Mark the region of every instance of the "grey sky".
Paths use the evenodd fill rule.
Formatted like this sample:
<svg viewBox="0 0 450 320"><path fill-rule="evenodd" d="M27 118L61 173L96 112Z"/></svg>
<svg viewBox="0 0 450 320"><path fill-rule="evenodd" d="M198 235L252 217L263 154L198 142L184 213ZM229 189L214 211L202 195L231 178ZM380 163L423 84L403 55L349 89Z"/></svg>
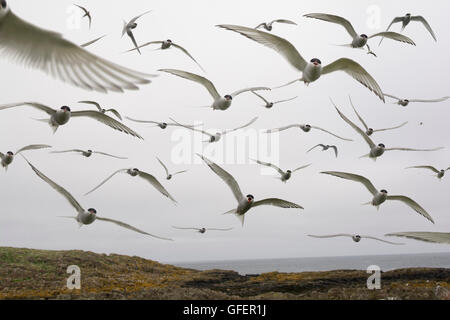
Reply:
<svg viewBox="0 0 450 320"><path fill-rule="evenodd" d="M448 251L448 247L405 240L408 246L392 246L364 241L356 245L348 239L321 240L308 238L305 234L357 233L377 236L396 231L449 231L450 217L448 212L450 175L440 182L427 171L403 169L408 166L430 164L442 169L450 166L449 133L450 102L435 104L412 104L406 108L382 102L371 92L343 73L330 74L307 87L300 83L264 94L275 101L299 95L297 100L266 110L252 94L245 94L236 99L226 112L191 107L210 104L211 99L206 90L197 84L166 74L135 92L102 94L85 91L54 80L41 72L24 68L0 58L1 104L22 101L36 101L55 107L68 104L74 111L90 107L75 103L80 100L95 100L107 107L114 107L127 117L161 121L172 117L183 123L204 122L206 128L231 129L260 116L252 128L267 129L295 123L311 123L355 140L345 142L320 133L303 134L294 130L280 133L280 166L285 169L313 162L311 167L300 172L285 184L261 173L260 166L223 164L223 168L236 178L245 194L250 192L258 199L275 196L301 204L306 210L292 210L264 207L252 210L247 216L244 229L235 217L220 215L236 206L233 195L225 184L204 164L175 164L170 161L177 130L164 130L130 122L124 122L145 137L142 141L120 133L89 119L73 119L53 136L49 127L30 118L46 118L44 114L26 107L0 112L0 151L16 150L25 145L39 143L51 144L55 150L86 148L127 156L130 160L118 160L100 157L85 158L68 154L49 154L46 150L26 153L27 158L40 170L67 189L86 207L96 207L99 215L124 221L149 232L175 238L174 242L158 241L100 221L78 229L77 223L55 217L76 213L68 203L35 175L22 159L17 158L6 174L1 173L0 245L46 249L76 249L134 255L165 261L204 260L402 253ZM436 98L449 95L450 73L448 23L442 12L450 11L450 2L443 0L428 5L422 1L276 1L199 0L187 1L78 1L92 11L92 31L84 20L79 30L66 28L73 1L44 0L40 1L10 0L9 4L17 15L41 27L59 31L69 40L80 44L106 33L107 37L88 49L100 56L136 70L152 73L161 68L174 68L202 74L192 61L177 50L155 51L150 47L142 50L142 55L122 52L133 47L129 38L120 39L122 22L151 9L151 13L139 19L135 35L138 43L169 38L185 47L205 69L222 95L249 86L277 86L299 77L299 73L275 52L241 36L214 26L225 23L253 27L262 22L284 17L295 21L300 25L275 25L273 32L291 41L307 60L317 56L325 65L341 57L354 58L370 72L385 92L409 98ZM350 42L350 38L342 27L321 21L303 18L303 14L314 12L334 13L349 19L359 33L373 33L384 30L393 18L409 12L427 17L439 40L436 44L422 25L411 23L404 32L417 43L417 47L386 40L378 47L376 38L371 45L378 58L367 55L365 51L334 46ZM330 96L346 115L357 121L348 101L349 93L363 118L374 127L383 128L409 121L407 126L398 130L374 135L374 140L392 147L448 147L435 153L387 153L376 162L358 157L368 152L365 142L339 118L329 101ZM435 226L401 203L384 203L380 210L360 204L370 200L370 194L359 184L319 174L325 170L344 171L365 175L379 188L386 188L390 193L410 196L427 209L436 222ZM145 183L125 175L116 177L101 189L86 198L82 195L115 170L134 166L157 176L179 203L176 207ZM235 227L231 232L198 234L172 229L172 225L180 226ZM336 144L341 150L337 161L331 152L305 152L317 143ZM367 9L374 4L380 8L380 29L369 29ZM171 171L190 170L168 182L155 156L161 157ZM399 31L401 26L395 25L391 30Z"/></svg>

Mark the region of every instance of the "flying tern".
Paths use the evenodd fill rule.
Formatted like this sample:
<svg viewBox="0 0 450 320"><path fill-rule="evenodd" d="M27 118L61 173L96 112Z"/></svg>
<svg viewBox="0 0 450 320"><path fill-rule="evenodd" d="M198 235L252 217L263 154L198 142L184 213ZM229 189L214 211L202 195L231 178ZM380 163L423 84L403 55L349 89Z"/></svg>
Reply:
<svg viewBox="0 0 450 320"><path fill-rule="evenodd" d="M150 174L140 170L136 168L131 168L129 169L122 169L118 170L112 174L97 186L93 189L85 194L86 195L90 194L98 189L102 186L113 177L117 174L121 173L125 173L131 176L132 177L136 177L138 176L143 179L149 183L158 191L163 195L171 200L175 203L177 202L154 176Z"/></svg>
<svg viewBox="0 0 450 320"><path fill-rule="evenodd" d="M342 70L373 92L384 102L385 100L383 92L378 84L375 80L363 67L353 60L346 58L339 59L328 65L323 67L321 61L317 58L311 59L309 63L304 59L293 45L288 41L282 38L269 33L245 27L233 25L218 25L218 27L233 31L274 50L284 57L291 65L302 73L302 78L290 82L284 86L289 85L297 81L301 81L307 84L311 83L317 80L323 75Z"/></svg>
<svg viewBox="0 0 450 320"><path fill-rule="evenodd" d="M29 145L22 148L16 151L15 153L11 151L6 152L6 154L4 154L0 152L0 162L3 168L4 167L6 171L7 170L9 165L11 165L17 155L25 151L32 150L36 150L46 148L51 148L51 146L42 144L38 144L34 145Z"/></svg>
<svg viewBox="0 0 450 320"><path fill-rule="evenodd" d="M93 208L86 210L82 207L76 199L65 189L56 183L46 176L35 167L27 160L28 163L37 176L49 185L66 199L78 213L76 217L63 217L68 218L75 219L78 223L80 227L84 225L89 225L96 221L96 220L113 223L127 229L146 235L160 239L165 240L173 240L153 235L138 229L130 225L120 221L107 218L104 218L97 216L97 210Z"/></svg>
<svg viewBox="0 0 450 320"><path fill-rule="evenodd" d="M377 207L379 210L380 205L387 201L398 201L402 202L408 206L434 224L434 220L432 218L425 209L424 209L416 202L410 198L402 195L388 195L388 191L384 189L378 191L375 187L370 180L360 175L349 173L343 172L329 171L324 172L320 172L323 174L329 175L341 178L347 180L358 182L364 185L368 191L372 194L373 198L371 202L365 203Z"/></svg>
<svg viewBox="0 0 450 320"><path fill-rule="evenodd" d="M332 23L338 24L345 28L348 33L352 39L352 44L345 45L354 48L362 48L367 45L368 52L375 55L370 49L367 43L370 39L377 37L385 37L397 41L405 43L412 45L415 45L414 41L408 37L398 33L394 32L380 32L369 36L365 34L358 34L352 25L348 20L344 18L339 16L321 13L313 13L304 15L305 17L317 19L325 21Z"/></svg>
<svg viewBox="0 0 450 320"><path fill-rule="evenodd" d="M384 240L376 237L354 234L336 234L334 235L325 235L321 236L317 235L308 235L309 237L318 238L329 238L344 237L348 237L352 238L353 241L357 243L361 241L363 239L369 239L379 241L390 244L395 245L405 245L402 243L397 243Z"/></svg>
<svg viewBox="0 0 450 320"><path fill-rule="evenodd" d="M72 112L69 106L63 106L58 110L36 102L22 102L18 103L5 105L0 106L0 111L11 108L23 106L29 106L44 112L48 114L51 118L47 119L38 119L41 121L48 123L55 133L59 127L67 124L71 118L85 117L96 120L114 129L124 133L138 138L143 139L140 135L120 122L98 111L88 110Z"/></svg>
<svg viewBox="0 0 450 320"><path fill-rule="evenodd" d="M269 205L284 208L289 208L304 209L299 205L294 203L279 199L275 198L271 198L258 201L254 202L254 196L250 194L245 197L238 184L232 175L231 175L219 166L205 157L200 155L198 155L209 167L212 171L216 174L226 183L233 193L238 203L238 207L225 213L226 214L235 214L240 220L243 226L244 222L245 214L252 208L264 205Z"/></svg>
<svg viewBox="0 0 450 320"><path fill-rule="evenodd" d="M171 174L168 169L166 165L158 158L157 159L164 169L165 169L166 173L166 178L167 180L171 180L173 177L173 176L183 173L187 172L189 170L185 170L177 172Z"/></svg>
<svg viewBox="0 0 450 320"><path fill-rule="evenodd" d="M243 129L251 125L255 122L257 121L258 117L255 117L249 122L239 127L233 129L221 131L222 132L217 132L214 134L209 133L203 130L201 130L191 127L180 124L179 125L187 129L197 132L199 132L205 135L209 136L209 140L203 141L206 142L212 143L217 142L225 135L238 130ZM178 123L178 122L171 118L170 119L176 123Z"/></svg>
<svg viewBox="0 0 450 320"><path fill-rule="evenodd" d="M151 82L148 78L156 76L131 70L110 62L90 53L83 48L65 39L58 33L40 28L23 20L14 14L5 0L0 0L0 51L2 56L6 56L23 65L41 70L62 81L86 90L93 90L105 93L109 91L123 92L125 90L137 90L139 84L147 84Z"/></svg>
<svg viewBox="0 0 450 320"><path fill-rule="evenodd" d="M251 91L266 90L271 90L270 88L264 87L253 87L240 90L230 94L227 94L222 97L218 92L213 83L209 80L202 76L184 71L172 69L160 69L160 71L172 74L188 80L196 82L200 84L206 88L214 100L210 107L214 110L227 110L231 105L234 98L243 93Z"/></svg>
<svg viewBox="0 0 450 320"><path fill-rule="evenodd" d="M300 167L293 170L290 170L284 171L277 166L273 164L264 162L257 160L252 160L261 165L275 169L280 175L280 177L281 181L286 183L291 177L293 173L306 168L312 165L313 164L304 165Z"/></svg>

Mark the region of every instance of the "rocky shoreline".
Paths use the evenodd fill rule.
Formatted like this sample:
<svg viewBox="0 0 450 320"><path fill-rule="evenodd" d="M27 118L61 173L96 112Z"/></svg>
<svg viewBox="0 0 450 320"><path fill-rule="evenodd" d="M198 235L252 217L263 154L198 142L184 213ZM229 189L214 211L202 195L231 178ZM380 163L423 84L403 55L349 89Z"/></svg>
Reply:
<svg viewBox="0 0 450 320"><path fill-rule="evenodd" d="M381 272L381 290L368 290L366 284L369 275L364 271L346 270L323 272L282 273L276 272L244 276L232 271L217 270L199 271L162 264L141 258L113 254L109 255L80 251L51 251L0 247L0 299L146 299L169 300L208 300L249 299L260 300L341 299L389 299L393 300L416 299L450 300L450 269L416 268ZM71 265L78 265L81 270L81 289L68 290L66 283L69 276L66 268Z"/></svg>

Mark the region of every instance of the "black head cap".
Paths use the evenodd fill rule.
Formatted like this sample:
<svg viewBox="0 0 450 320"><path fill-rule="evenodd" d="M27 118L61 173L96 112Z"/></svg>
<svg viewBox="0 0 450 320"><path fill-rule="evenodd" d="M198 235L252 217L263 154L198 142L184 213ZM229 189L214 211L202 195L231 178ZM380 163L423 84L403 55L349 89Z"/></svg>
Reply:
<svg viewBox="0 0 450 320"><path fill-rule="evenodd" d="M89 211L87 212L93 213L91 214L96 214L97 213L96 209L91 208L87 210Z"/></svg>
<svg viewBox="0 0 450 320"><path fill-rule="evenodd" d="M67 106L63 106L59 109L70 112L72 110Z"/></svg>

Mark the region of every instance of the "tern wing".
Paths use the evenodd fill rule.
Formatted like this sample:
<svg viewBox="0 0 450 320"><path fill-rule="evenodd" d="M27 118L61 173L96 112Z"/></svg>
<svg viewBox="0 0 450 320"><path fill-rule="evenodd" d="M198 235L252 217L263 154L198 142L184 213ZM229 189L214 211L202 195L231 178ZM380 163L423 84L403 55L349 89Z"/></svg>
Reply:
<svg viewBox="0 0 450 320"><path fill-rule="evenodd" d="M322 70L323 75L338 71L343 71L352 77L378 96L384 103L385 101L384 95L380 87L376 81L361 65L354 61L350 59L346 58L341 58L326 66Z"/></svg>
<svg viewBox="0 0 450 320"><path fill-rule="evenodd" d="M246 92L250 91L255 92L253 91L266 90L271 90L270 88L266 87L253 87L249 88L243 89L232 93L231 96L234 98L239 95Z"/></svg>
<svg viewBox="0 0 450 320"><path fill-rule="evenodd" d="M377 190L370 180L362 176L354 174L342 172L327 171L329 172L322 172L320 173L325 174L337 177L344 179L362 183L367 189L371 194L375 196L378 192Z"/></svg>
<svg viewBox="0 0 450 320"><path fill-rule="evenodd" d="M155 124L159 125L161 123L153 121L141 120L133 119L129 117L126 117L126 119L127 119L134 122L141 123L148 123Z"/></svg>
<svg viewBox="0 0 450 320"><path fill-rule="evenodd" d="M399 33L393 32L379 32L381 33L377 33L370 36L369 39L372 38L379 36L383 37L397 41L405 43L412 45L416 45L414 41L408 37L403 35Z"/></svg>
<svg viewBox="0 0 450 320"><path fill-rule="evenodd" d="M362 136L372 150L376 145L375 144L369 136L361 129L344 115L337 107L334 103L333 100L332 102L341 118L348 124L357 132Z"/></svg>
<svg viewBox="0 0 450 320"><path fill-rule="evenodd" d="M401 125L389 128L383 129L379 129L373 131L375 132L387 131L397 129L402 127L406 125L407 124L409 123L407 122L402 123Z"/></svg>
<svg viewBox="0 0 450 320"><path fill-rule="evenodd" d="M179 70L171 69L161 69L158 71L160 71L172 74L183 78L189 80L196 82L200 84L206 88L210 94L215 100L220 98L220 95L212 82L204 77L191 73Z"/></svg>
<svg viewBox="0 0 450 320"><path fill-rule="evenodd" d="M298 24L290 20L284 19L276 19L278 20L274 20L269 24L278 23L282 23L287 24L296 25Z"/></svg>
<svg viewBox="0 0 450 320"><path fill-rule="evenodd" d="M410 198L405 196L397 195L392 195L394 196L389 196L388 195L387 200L400 201L404 203L418 213L423 216L434 224L434 220L433 219L427 212L424 208L423 208L416 202Z"/></svg>
<svg viewBox="0 0 450 320"><path fill-rule="evenodd" d="M102 155L118 159L129 159L125 157L121 157L117 156L107 153L98 151L94 151L93 153Z"/></svg>
<svg viewBox="0 0 450 320"><path fill-rule="evenodd" d="M337 135L329 131L316 126L311 126L311 128L316 129L329 134L342 140L349 141L353 141L352 139L344 138Z"/></svg>
<svg viewBox="0 0 450 320"><path fill-rule="evenodd" d="M114 176L119 173L123 173L128 171L130 169L122 169L118 170L112 174L97 186L93 189L85 194L85 196L89 194L90 194L98 189L108 181Z"/></svg>
<svg viewBox="0 0 450 320"><path fill-rule="evenodd" d="M137 16L130 20L128 24L131 24L136 22L137 20L138 19L143 16L151 12L153 10L148 10L150 11L147 11L142 14Z"/></svg>
<svg viewBox="0 0 450 320"><path fill-rule="evenodd" d="M88 117L92 119L96 120L114 129L129 135L136 137L140 139L143 139L140 135L133 130L128 127L120 122L100 112L96 111L87 110L85 111L80 111L72 112L71 115L73 117Z"/></svg>
<svg viewBox="0 0 450 320"><path fill-rule="evenodd" d="M400 243L392 242L385 240L375 237L371 236L361 236L361 238L365 238L379 241L390 244L395 245L404 245L404 243Z"/></svg>
<svg viewBox="0 0 450 320"><path fill-rule="evenodd" d="M403 151L420 152L427 152L436 151L444 149L443 147L437 147L439 148L427 149L422 149L404 148L386 148L385 151Z"/></svg>
<svg viewBox="0 0 450 320"><path fill-rule="evenodd" d="M287 102L292 101L298 98L299 97L294 97L292 98L278 101L273 102L275 103L273 104L278 104Z"/></svg>
<svg viewBox="0 0 450 320"><path fill-rule="evenodd" d="M388 94L384 94L385 97L388 97L399 101L402 100L402 99L392 95Z"/></svg>
<svg viewBox="0 0 450 320"><path fill-rule="evenodd" d="M282 38L269 33L245 27L241 26L231 25L218 25L218 27L222 28L239 33L244 36L250 39L270 48L274 50L280 54L295 68L303 72L307 65L306 61L300 54L294 46L288 41Z"/></svg>
<svg viewBox="0 0 450 320"><path fill-rule="evenodd" d="M439 173L440 171L434 167L432 166L414 166L406 168L408 169L412 168L417 169L427 169L432 171L436 173Z"/></svg>
<svg viewBox="0 0 450 320"><path fill-rule="evenodd" d="M398 233L392 233L384 235L386 236L394 236L408 238L426 242L437 243L445 243L450 244L450 233L428 232L402 232Z"/></svg>
<svg viewBox="0 0 450 320"><path fill-rule="evenodd" d="M35 144L37 145L29 145L24 147L20 149L15 153L16 155L24 151L33 150L43 149L46 148L51 148L51 146L49 145L39 144Z"/></svg>
<svg viewBox="0 0 450 320"><path fill-rule="evenodd" d="M253 160L256 162L261 165L273 168L274 169L281 175L284 175L285 173L284 171L275 165L270 163L265 162L257 160Z"/></svg>
<svg viewBox="0 0 450 320"><path fill-rule="evenodd" d="M127 52L136 51L134 50L139 50L144 47L154 44L161 44L165 42L163 41L151 41L139 46L126 51Z"/></svg>
<svg viewBox="0 0 450 320"><path fill-rule="evenodd" d="M291 125L290 125L283 127L267 130L266 133L271 133L283 131L293 128L300 128L303 126L300 124L293 124Z"/></svg>
<svg viewBox="0 0 450 320"><path fill-rule="evenodd" d="M86 90L94 90L102 92L115 91L122 92L126 89L131 90L138 90L137 84L146 84L151 82L147 78L152 76L119 66L90 53L79 46L62 38L58 33L42 29L23 20L10 11L0 20L0 48L3 54L24 65L41 70L63 81Z"/></svg>
<svg viewBox="0 0 450 320"><path fill-rule="evenodd" d="M173 241L172 239L158 236L145 232L134 227L130 225L120 221L107 218L105 218L97 217L96 219L100 221L108 222L113 223L127 229L137 232L141 234L148 235L152 237L164 240Z"/></svg>
<svg viewBox="0 0 450 320"><path fill-rule="evenodd" d="M229 231L234 229L232 228L228 228L224 229L218 228L207 228L207 230L214 231Z"/></svg>
<svg viewBox="0 0 450 320"><path fill-rule="evenodd" d="M292 172L295 172L306 168L312 165L313 164L307 164L309 165L305 165L300 167L293 170Z"/></svg>
<svg viewBox="0 0 450 320"><path fill-rule="evenodd" d="M81 213L85 211L83 208L73 196L65 189L57 184L49 178L46 176L35 167L24 157L24 158L30 166L32 169L37 175L39 177L48 184L55 190L59 193L66 198L66 199L75 209L78 213Z"/></svg>
<svg viewBox="0 0 450 320"><path fill-rule="evenodd" d="M114 114L118 119L122 121L123 120L122 117L119 112L115 109L109 109L107 110L106 111L106 112L110 112Z"/></svg>
<svg viewBox="0 0 450 320"><path fill-rule="evenodd" d="M287 201L281 199L273 198L267 198L269 199L264 199L253 203L252 207L256 207L264 205L268 205L283 208L287 208L304 209L303 207L297 204Z"/></svg>
<svg viewBox="0 0 450 320"><path fill-rule="evenodd" d="M166 175L169 175L169 173L168 169L164 163L157 157L157 159L162 166L166 172Z"/></svg>
<svg viewBox="0 0 450 320"><path fill-rule="evenodd" d="M52 116L55 112L56 114L56 110L52 108L42 104L34 102L22 102L20 103L19 103L3 105L0 106L0 111L3 110L7 109L21 106L25 106L25 105L33 107L37 109L45 112L49 115Z"/></svg>
<svg viewBox="0 0 450 320"><path fill-rule="evenodd" d="M79 46L83 48L84 48L89 46L104 38L105 37L107 36L105 35L102 36L95 39L85 43L81 45Z"/></svg>
<svg viewBox="0 0 450 320"><path fill-rule="evenodd" d="M327 238L344 237L348 237L352 238L354 236L350 234L334 234L332 235L308 235L309 237L318 238Z"/></svg>
<svg viewBox="0 0 450 320"><path fill-rule="evenodd" d="M139 171L139 176L147 181L162 194L167 197L171 200L176 203L176 201L170 194L156 178L152 175L145 172Z"/></svg>
<svg viewBox="0 0 450 320"><path fill-rule="evenodd" d="M440 102L445 101L449 99L450 99L450 97L449 96L445 96L447 97L444 97L436 99L431 99L427 100L421 99L411 99L408 101L413 102L422 102L426 103L428 102L432 103L433 102Z"/></svg>
<svg viewBox="0 0 450 320"><path fill-rule="evenodd" d="M434 32L429 24L423 16L413 16L412 18L411 16L411 21L417 21L422 23L432 36L435 41L437 41L437 40L436 36Z"/></svg>
<svg viewBox="0 0 450 320"><path fill-rule="evenodd" d="M172 46L180 50L192 60L194 61L203 72L205 72L205 70L203 68L194 58L186 49L177 44L173 43L172 42Z"/></svg>
<svg viewBox="0 0 450 320"><path fill-rule="evenodd" d="M262 96L256 92L254 91L251 92L262 100L267 104L269 104L269 101L267 100Z"/></svg>
<svg viewBox="0 0 450 320"><path fill-rule="evenodd" d="M232 175L210 160L205 157L201 155L197 154L210 168L214 173L215 173L226 183L233 193L235 197L238 202L242 200L244 196L237 182Z"/></svg>
<svg viewBox="0 0 450 320"><path fill-rule="evenodd" d="M342 17L334 15L319 13L310 13L312 14L308 14L304 15L305 17L317 19L325 21L332 23L338 24L344 27L349 34L352 38L353 39L357 37L358 37L358 35L355 30L351 23L346 19Z"/></svg>
<svg viewBox="0 0 450 320"><path fill-rule="evenodd" d="M98 103L94 101L80 101L77 103L88 104L93 105L99 110L97 111L102 111L102 109L99 103Z"/></svg>
<svg viewBox="0 0 450 320"><path fill-rule="evenodd" d="M394 23L403 22L403 17L395 17L389 25L386 30L387 33L389 31L391 27ZM380 42L379 43L380 46L384 38L381 38Z"/></svg>
<svg viewBox="0 0 450 320"><path fill-rule="evenodd" d="M366 130L370 129L369 128L365 121L364 120L357 111L352 101L351 97L349 97L351 105L352 105L352 107L358 118L363 125Z"/></svg>
<svg viewBox="0 0 450 320"><path fill-rule="evenodd" d="M239 127L231 130L225 131L222 132L222 135L228 134L228 133L236 131L247 127L251 125L258 120L258 117L256 117L251 120L251 121L246 124Z"/></svg>

